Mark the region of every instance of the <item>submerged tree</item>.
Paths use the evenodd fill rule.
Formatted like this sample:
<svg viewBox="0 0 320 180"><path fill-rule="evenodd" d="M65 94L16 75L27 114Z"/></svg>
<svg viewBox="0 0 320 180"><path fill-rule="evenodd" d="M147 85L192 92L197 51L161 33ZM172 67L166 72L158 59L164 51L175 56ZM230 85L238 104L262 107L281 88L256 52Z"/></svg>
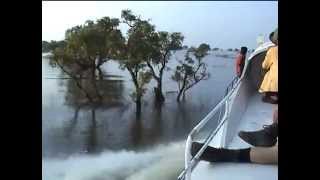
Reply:
<svg viewBox="0 0 320 180"><path fill-rule="evenodd" d="M121 67L128 70L130 74L135 87L135 92L131 95L136 103L137 115L140 115L141 109L141 105L142 97L145 92L145 85L149 83L152 78L152 74L147 70L146 65L146 61L152 57L156 56L156 45L152 44L157 37L157 33L155 31L155 27L145 20L142 20L138 17L132 14L131 10L123 10L121 16L124 20L123 22L127 24L129 27L126 40L122 45L121 52L119 58Z"/></svg>
<svg viewBox="0 0 320 180"><path fill-rule="evenodd" d="M182 49L182 43L184 38L181 33L176 32L172 33L164 32L166 31L162 31L158 32L158 38L151 39L154 41L149 43L151 44L155 44L155 52L153 56L146 61L149 68L153 77L156 81L158 86L154 88L155 96L157 101L162 103L165 99L163 95L162 88L162 84L163 74L169 60L172 54L172 51L180 49Z"/></svg>
<svg viewBox="0 0 320 180"><path fill-rule="evenodd" d="M134 55L130 58L126 58L132 63L141 65L137 68L142 70L143 73L151 74L157 83L157 87L154 88L155 96L157 101L162 103L165 99L162 90L162 81L164 72L167 66L168 60L170 59L172 51L182 49L182 44L184 37L179 32L169 33L164 31L156 32L154 25L152 25L147 21L143 20L139 17L132 14L131 10L123 10L122 13L122 17L124 21L130 28L128 32L128 40L127 45L130 53ZM138 79L134 73L129 73L134 77L131 79ZM145 64L149 67L149 72L144 69ZM135 55L139 60L133 60ZM127 68L129 72L133 70L131 70ZM138 90L142 88L137 87ZM137 93L138 96L142 95ZM146 79L149 80L149 78Z"/></svg>
<svg viewBox="0 0 320 180"><path fill-rule="evenodd" d="M211 50L211 49L209 44L203 43L198 47L205 50L206 48L208 52L209 51Z"/></svg>
<svg viewBox="0 0 320 180"><path fill-rule="evenodd" d="M88 20L85 24L81 26L77 26L67 30L66 35L66 40L67 44L66 48L66 52L72 56L73 62L79 66L83 69L91 69L92 73L92 78L96 78L95 77L96 68L101 73L100 66L108 60L112 59L117 55L118 51L119 45L122 39L122 35L120 30L116 28L118 28L120 21L117 19L110 19L109 17L105 17L100 19L95 22Z"/></svg>
<svg viewBox="0 0 320 180"><path fill-rule="evenodd" d="M65 48L56 48L53 52L53 56L50 60L50 64L53 66L57 66L60 67L61 70L70 77L79 89L91 103L95 101L95 99L90 92L88 92L83 83L82 78L83 74L86 74L86 70L88 69L79 69L79 67L75 67L73 63L72 64L73 60L72 57L67 53Z"/></svg>
<svg viewBox="0 0 320 180"><path fill-rule="evenodd" d="M96 69L99 69L102 64L108 60L115 57L119 54L119 47L123 39L121 31L117 29L120 22L118 19L110 19L109 17L105 17L95 22L91 21L87 21L84 25L72 27L66 31L64 45L58 47L53 50L53 56L51 60L51 65L57 65L74 80L78 88L82 90L91 103L102 99L102 97L98 90L96 82ZM91 83L96 93L94 97L84 87L82 80L82 78L88 78L92 79ZM102 72L100 69L99 73L101 76Z"/></svg>
<svg viewBox="0 0 320 180"><path fill-rule="evenodd" d="M208 55L209 48L207 44L202 44L197 48L191 47L187 52L183 61L179 61L179 65L177 66L174 74L171 78L178 83L178 87L179 89L177 99L178 103L181 99L181 96L185 97L185 93L191 88L202 80L206 80L209 78L209 74L207 71L207 65L203 62L203 58L207 55ZM196 60L193 59L190 55L191 54Z"/></svg>

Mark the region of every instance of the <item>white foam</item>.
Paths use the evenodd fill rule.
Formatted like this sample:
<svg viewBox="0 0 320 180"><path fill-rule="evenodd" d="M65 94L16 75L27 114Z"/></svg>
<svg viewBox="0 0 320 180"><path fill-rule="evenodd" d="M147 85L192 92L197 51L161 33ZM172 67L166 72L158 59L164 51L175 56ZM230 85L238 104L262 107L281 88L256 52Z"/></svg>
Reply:
<svg viewBox="0 0 320 180"><path fill-rule="evenodd" d="M172 143L168 145L160 145L146 152L141 152L137 153L132 151L109 152L105 152L99 155L94 156L82 155L73 156L66 159L43 159L42 179L45 180L122 180L126 180L167 179L165 180L175 179L183 168L184 160L183 154L184 150L184 142L177 143Z"/></svg>

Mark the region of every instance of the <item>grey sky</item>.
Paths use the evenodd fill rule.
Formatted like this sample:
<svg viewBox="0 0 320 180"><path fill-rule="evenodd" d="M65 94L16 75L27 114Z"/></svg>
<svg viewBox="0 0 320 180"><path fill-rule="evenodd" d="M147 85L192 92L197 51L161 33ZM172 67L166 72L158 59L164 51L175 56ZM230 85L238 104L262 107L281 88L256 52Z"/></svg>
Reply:
<svg viewBox="0 0 320 180"><path fill-rule="evenodd" d="M152 1L148 2L144 1L101 1L94 2L82 1L78 2L74 1L51 1L49 2L42 2L42 39L47 41L52 40L62 40L66 29L76 25L82 24L87 20L95 20L104 16L120 18L122 9L130 9L136 14L140 15L145 19L151 19L151 23L156 25L156 29L171 32L182 32L185 37L184 44L196 46L203 42L209 43L211 47L229 48L236 48L244 45L250 48L255 48L257 44L256 40L259 34L264 34L266 41L270 32L278 26L278 1L253 2L229 1L214 2L210 1L169 1L171 2ZM121 29L124 33L126 29L125 25L121 25Z"/></svg>

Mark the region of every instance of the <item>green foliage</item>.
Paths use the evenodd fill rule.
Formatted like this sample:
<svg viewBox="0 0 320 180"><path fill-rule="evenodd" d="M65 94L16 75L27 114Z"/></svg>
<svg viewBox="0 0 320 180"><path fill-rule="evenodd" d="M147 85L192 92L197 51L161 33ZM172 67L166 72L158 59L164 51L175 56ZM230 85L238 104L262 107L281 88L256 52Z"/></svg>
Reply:
<svg viewBox="0 0 320 180"><path fill-rule="evenodd" d="M170 32L162 31L158 31L154 37L154 38L150 39L149 45L151 48L151 54L147 60L147 63L150 70L154 79L155 79L157 83L157 88L156 86L154 93L155 91L156 100L160 102L164 102L164 97L162 91L162 79L164 70L168 69L167 64L172 54L172 52L177 50L182 49L182 43L184 38L182 34L178 32L168 33Z"/></svg>
<svg viewBox="0 0 320 180"><path fill-rule="evenodd" d="M202 80L205 80L209 78L209 74L207 71L207 65L203 62L203 58L207 55L210 48L205 44L201 44L198 48L192 47L188 50L183 61L179 61L179 65L177 66L173 76L171 78L178 83L179 91L178 98L177 96L177 101L180 101L180 97L183 92L184 95L186 91ZM195 57L196 60L193 59L190 55L190 54Z"/></svg>
<svg viewBox="0 0 320 180"><path fill-rule="evenodd" d="M77 75L83 71L90 70L94 70L100 66L109 59L116 58L121 55L121 51L124 40L120 30L118 28L120 22L119 19L106 17L101 18L96 21L87 20L83 25L74 26L66 31L64 45L55 47L52 48L54 57L53 60L59 60L61 66L68 66L69 69L74 69L74 71L69 73L76 73L73 75Z"/></svg>
<svg viewBox="0 0 320 180"><path fill-rule="evenodd" d="M164 31L160 31L159 33L158 31L159 37L159 41L160 49L159 49L162 56L167 56L162 60L167 60L169 59L171 55L171 51L182 49L182 45L184 38L184 36L179 32L167 33L169 32Z"/></svg>
<svg viewBox="0 0 320 180"><path fill-rule="evenodd" d="M200 45L198 49L201 49L205 51L206 49L206 51L210 51L210 49L211 49L209 44L203 43L201 44Z"/></svg>
<svg viewBox="0 0 320 180"><path fill-rule="evenodd" d="M188 50L193 53L193 54L196 58L197 59L201 59L207 55L208 55L208 51L210 50L210 46L207 44L204 43L200 44L198 48L195 48L193 47Z"/></svg>
<svg viewBox="0 0 320 180"><path fill-rule="evenodd" d="M141 98L146 91L148 89L145 86L150 82L152 78L152 74L148 71L140 71L137 75L132 77L134 80L136 77L136 82L135 87L136 87L135 91L130 94L130 98L131 97L133 101L137 101L137 99Z"/></svg>
<svg viewBox="0 0 320 180"><path fill-rule="evenodd" d="M137 17L134 15L133 14L131 10L127 9L125 10L123 10L121 14L121 19L122 17L125 21L132 22L133 22L137 20Z"/></svg>
<svg viewBox="0 0 320 180"><path fill-rule="evenodd" d="M121 14L121 21L115 18L105 17L99 19L95 21L89 20L81 25L75 26L67 30L65 34L65 40L57 42L43 42L43 51L51 50L53 54L52 65L58 65L66 71L73 77L81 76L84 72L90 70L92 77L95 77L95 68L99 68L103 63L110 59L118 60L121 68L128 70L135 86L135 91L132 95L136 101L140 100L146 90L146 86L153 77L158 83L157 93L161 94L162 80L164 70L168 69L167 64L174 51L182 49L184 37L180 32L175 32L157 31L154 25L148 20L144 20L139 16L133 14L131 10L123 10ZM179 83L179 88L183 93L197 83L209 77L209 75L206 71L206 64L201 61L209 53L210 45L202 43L198 48L191 47L188 51L184 59L176 68L175 75L171 78ZM125 37L118 28L120 23L126 23L129 27Z"/></svg>
<svg viewBox="0 0 320 180"><path fill-rule="evenodd" d="M152 74L148 71L144 72L139 72L139 77L138 81L140 85L141 83L141 87L143 87L147 84L149 83L152 78Z"/></svg>
<svg viewBox="0 0 320 180"><path fill-rule="evenodd" d="M164 31L156 31L155 26L151 24L148 20L143 20L138 16L134 15L130 10L123 10L121 17L123 18L123 22L125 23L130 27L127 33L126 51L124 60L122 62L122 67L126 67L129 71L132 77L133 81L138 81L140 74L136 72L145 71L146 66L148 67L153 78L157 81L158 85L158 90L156 96L161 97L157 100L164 100L161 88L163 72L166 68L166 64L170 58L171 52L182 48L182 43L184 38L180 32L169 33ZM141 82L136 83L136 91L139 91L143 88ZM156 67L158 67L158 71L156 71ZM139 96L140 94L136 94Z"/></svg>
<svg viewBox="0 0 320 180"><path fill-rule="evenodd" d="M177 66L176 69L176 71L175 71L173 76L172 77L173 80L179 82L183 80L182 73L183 75L182 66Z"/></svg>
<svg viewBox="0 0 320 180"><path fill-rule="evenodd" d="M117 19L113 19L108 17L104 17L95 21L88 20L82 25L75 26L67 30L65 34L65 40L57 43L51 43L51 47L53 55L49 62L53 66L58 65L64 72L70 76L75 84L87 99L91 102L102 101L104 97L103 91L98 89L98 84L96 81L96 68L101 74L102 72L99 68L103 63L112 58L116 58L121 55L121 51L124 40L122 36L121 32L118 28L120 21ZM92 77L89 82L83 81L82 77Z"/></svg>
<svg viewBox="0 0 320 180"><path fill-rule="evenodd" d="M99 58L103 59L108 58L108 59L116 57L119 51L120 46L122 41L124 40L122 36L121 31L117 29L119 23L119 19L111 19L108 17L103 17L105 18L98 19L96 23L92 21L88 21L82 26L77 26L70 29L66 31L66 37L68 46L67 47L70 53L76 55L81 56L86 59L94 59L99 56Z"/></svg>
<svg viewBox="0 0 320 180"><path fill-rule="evenodd" d="M127 32L127 38L122 44L121 56L119 58L120 65L122 69L127 69L129 72L134 83L136 89L134 93L132 93L132 98L136 101L142 97L146 90L145 85L149 83L152 78L151 72L146 70L146 62L150 59L156 59L159 57L159 53L157 50L159 47L158 43L159 41L159 36L155 30L155 26L149 23L149 21L143 20L139 17L135 15L129 10L123 10L121 16L124 22L129 26L129 30Z"/></svg>

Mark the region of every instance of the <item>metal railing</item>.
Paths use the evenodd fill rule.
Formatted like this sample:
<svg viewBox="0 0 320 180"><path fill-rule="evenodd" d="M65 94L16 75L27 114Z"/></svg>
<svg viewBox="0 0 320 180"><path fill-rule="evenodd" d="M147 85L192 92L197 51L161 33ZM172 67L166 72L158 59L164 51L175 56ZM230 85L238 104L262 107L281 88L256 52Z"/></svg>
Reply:
<svg viewBox="0 0 320 180"><path fill-rule="evenodd" d="M224 96L226 96L229 92L230 90L234 88L234 87L237 83L239 79L239 77L237 76L235 76L232 81L228 84L227 88L226 88Z"/></svg>
<svg viewBox="0 0 320 180"><path fill-rule="evenodd" d="M233 92L240 82L240 79L236 76L227 87L225 92L226 92L221 101L207 114L205 118L201 120L199 124L197 124L196 128L195 126L189 134L187 139L185 151L185 167L181 174L179 175L178 180L190 180L191 178L191 174L194 168L195 168L199 161L200 157L204 151L211 141L216 135L228 118L229 108L229 102L228 100ZM219 113L218 120L218 126L210 132L206 139L205 138L204 144L194 157L192 157L191 152L191 148L194 137L197 133L199 133L208 122L213 119L214 115L218 114L216 113Z"/></svg>

